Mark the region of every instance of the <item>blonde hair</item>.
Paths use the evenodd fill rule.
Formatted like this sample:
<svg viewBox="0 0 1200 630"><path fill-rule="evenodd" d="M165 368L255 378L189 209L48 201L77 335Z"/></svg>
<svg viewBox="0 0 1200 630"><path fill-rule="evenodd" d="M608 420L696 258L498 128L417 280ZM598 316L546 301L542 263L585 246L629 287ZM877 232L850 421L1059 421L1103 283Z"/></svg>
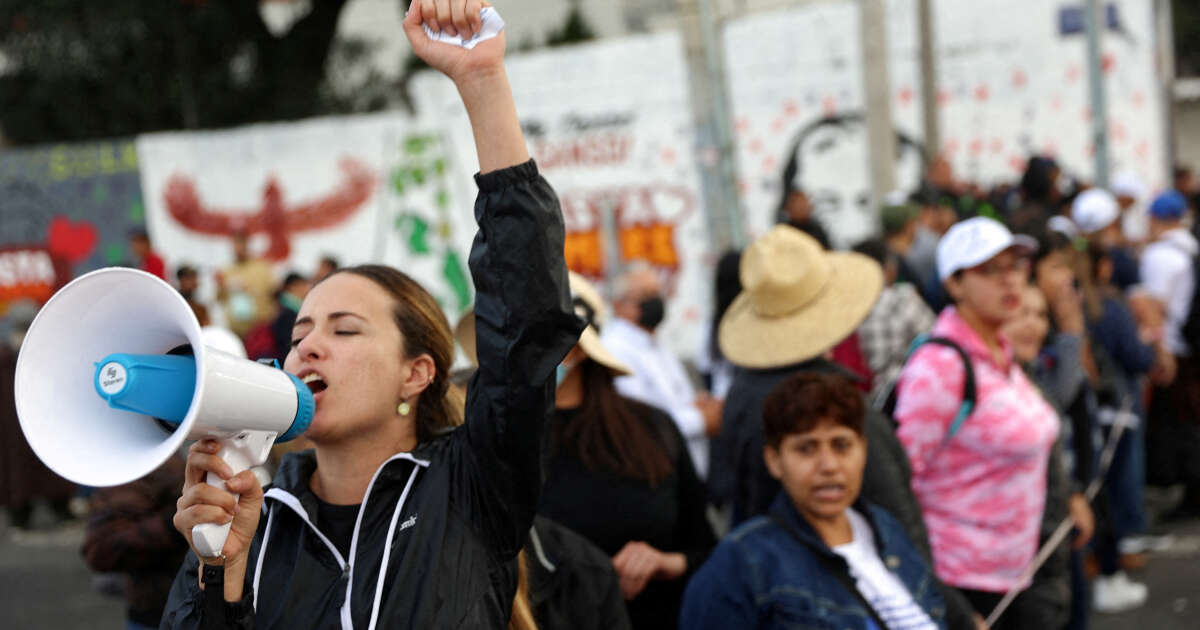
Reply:
<svg viewBox="0 0 1200 630"><path fill-rule="evenodd" d="M517 556L518 568L518 587L514 598L511 617L508 626L508 630L538 630L529 597L529 585L526 553L523 549Z"/></svg>

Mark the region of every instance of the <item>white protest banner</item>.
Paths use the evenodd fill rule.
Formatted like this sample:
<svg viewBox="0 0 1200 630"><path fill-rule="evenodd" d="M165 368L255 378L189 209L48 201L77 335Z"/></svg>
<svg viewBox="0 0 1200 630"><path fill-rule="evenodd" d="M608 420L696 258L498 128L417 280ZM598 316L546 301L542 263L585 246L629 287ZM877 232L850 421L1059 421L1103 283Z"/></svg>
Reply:
<svg viewBox="0 0 1200 630"><path fill-rule="evenodd" d="M644 260L660 272L668 292L667 318L662 327L663 341L682 355L694 356L711 306L711 262L698 173L693 156L694 137L682 43L677 33L662 33L509 56L506 66L531 153L562 202L567 231L566 255L568 266L603 287L611 280L610 274L634 260ZM447 122L462 172L452 180L465 183L476 164L468 121L453 86L444 78L428 72L413 82L418 111L429 121Z"/></svg>
<svg viewBox="0 0 1200 630"><path fill-rule="evenodd" d="M876 231L876 209L870 207L866 135L861 119L864 104L858 6L854 1L820 3L734 20L724 31L740 180L749 233L760 234L773 222L781 191L781 173L787 160L796 154L800 168L795 181L811 193L818 214L839 246L848 246ZM1084 39L1079 13L1084 3L1062 4L1033 0L939 0L934 5L939 80L938 101L944 146L936 148L951 161L959 177L988 184L1018 180L1031 154L1053 155L1068 173L1086 179L1094 176ZM1118 0L1110 3L1102 53L1108 100L1112 172L1134 171L1151 190L1166 185L1165 141L1155 60L1156 48L1152 3ZM919 181L923 140L914 0L891 0L887 3L893 121L900 140L897 158L897 181L899 189L910 193Z"/></svg>
<svg viewBox="0 0 1200 630"><path fill-rule="evenodd" d="M137 140L148 228L155 246L171 265L190 264L211 272L232 262L231 236L241 231L250 236L251 250L276 264L277 269L310 273L324 254L336 256L343 265L377 262L393 265L412 275L438 297L453 318L470 299L470 282L465 280L465 250L474 229L469 200L461 206L445 179L459 171L435 151L440 134L416 128L409 118L386 114L260 125L223 131L151 134Z"/></svg>

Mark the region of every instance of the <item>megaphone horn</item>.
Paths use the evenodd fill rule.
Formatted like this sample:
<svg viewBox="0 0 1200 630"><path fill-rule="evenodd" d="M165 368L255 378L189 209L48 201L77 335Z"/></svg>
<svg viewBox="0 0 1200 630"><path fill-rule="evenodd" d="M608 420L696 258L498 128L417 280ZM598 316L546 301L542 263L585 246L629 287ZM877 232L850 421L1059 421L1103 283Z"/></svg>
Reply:
<svg viewBox="0 0 1200 630"><path fill-rule="evenodd" d="M311 391L299 379L279 369L238 357L204 345L204 334L189 305L170 285L147 273L129 268L106 268L81 276L58 291L39 312L21 344L15 376L15 399L21 427L34 453L53 471L78 484L105 487L130 482L153 471L177 452L185 440L213 438L221 441L220 455L236 473L265 462L273 443L297 437L309 426L315 407ZM193 529L193 543L203 556L219 556L230 528L226 525L201 525ZM224 486L218 476L209 473L208 483Z"/></svg>

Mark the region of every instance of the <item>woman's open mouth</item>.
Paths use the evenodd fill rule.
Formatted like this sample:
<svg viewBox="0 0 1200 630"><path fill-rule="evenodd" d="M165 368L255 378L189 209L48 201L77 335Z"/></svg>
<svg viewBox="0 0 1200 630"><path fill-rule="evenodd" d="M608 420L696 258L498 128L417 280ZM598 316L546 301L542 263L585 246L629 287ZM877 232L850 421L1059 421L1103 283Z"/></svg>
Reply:
<svg viewBox="0 0 1200 630"><path fill-rule="evenodd" d="M317 394L326 390L328 386L320 375L316 373L309 373L302 378L302 380L309 388L313 394Z"/></svg>

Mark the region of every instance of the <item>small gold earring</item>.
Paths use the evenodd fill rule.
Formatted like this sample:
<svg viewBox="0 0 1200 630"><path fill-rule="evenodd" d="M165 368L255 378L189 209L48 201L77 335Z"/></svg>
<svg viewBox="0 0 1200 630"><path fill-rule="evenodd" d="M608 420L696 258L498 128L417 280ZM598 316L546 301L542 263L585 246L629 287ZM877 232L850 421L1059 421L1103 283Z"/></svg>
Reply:
<svg viewBox="0 0 1200 630"><path fill-rule="evenodd" d="M407 401L399 403L397 410L398 414L402 416L408 416L411 411L411 407Z"/></svg>

